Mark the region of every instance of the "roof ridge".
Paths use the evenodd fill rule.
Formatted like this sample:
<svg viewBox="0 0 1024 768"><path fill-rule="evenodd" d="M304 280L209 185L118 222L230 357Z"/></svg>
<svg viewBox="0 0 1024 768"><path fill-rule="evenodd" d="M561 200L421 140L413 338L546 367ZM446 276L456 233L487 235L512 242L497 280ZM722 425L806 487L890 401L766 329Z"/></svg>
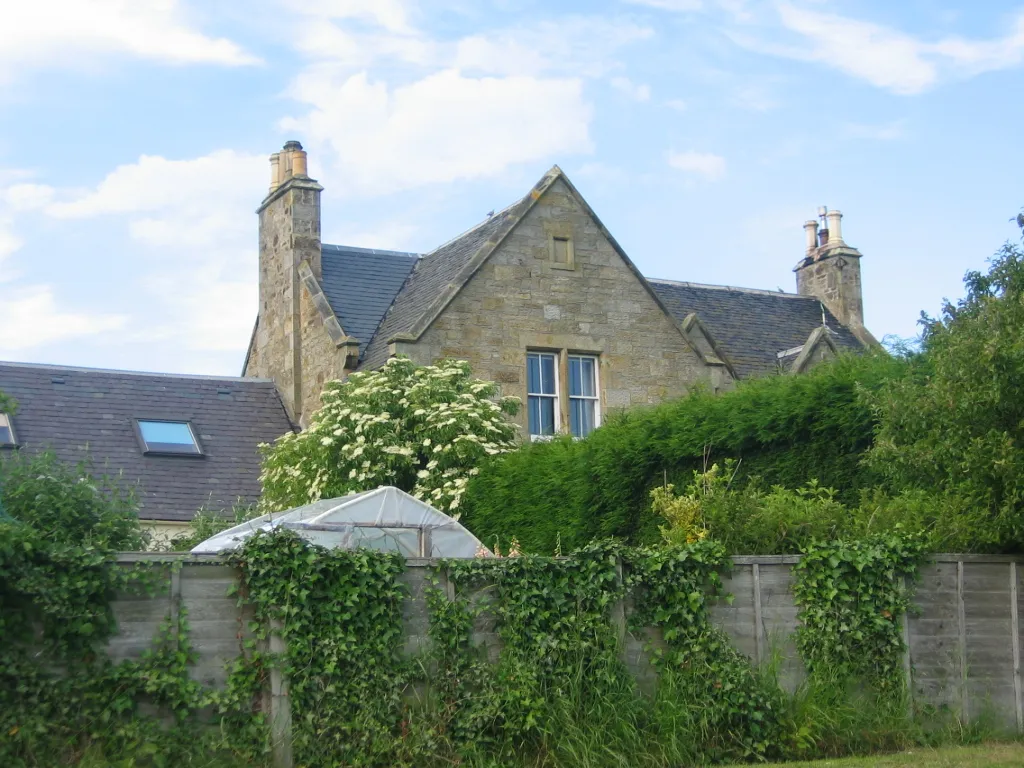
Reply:
<svg viewBox="0 0 1024 768"><path fill-rule="evenodd" d="M67 372L96 373L121 374L136 376L145 376L165 378L193 379L255 383L268 383L273 384L273 380L269 378L245 377L238 377L223 375L199 374L190 374L99 368L93 367L7 361L0 360L0 368L7 367L29 368L34 369Z"/></svg>
<svg viewBox="0 0 1024 768"><path fill-rule="evenodd" d="M498 216L503 214L522 202L526 196L524 195L502 209L495 212L473 226L445 242L428 252L422 255L424 257L429 256L456 241L472 233Z"/></svg>
<svg viewBox="0 0 1024 768"><path fill-rule="evenodd" d="M417 258L421 258L422 254L414 252L404 252L392 250L371 248L333 244L321 243L321 250L325 249L340 250L357 253L366 254L392 256L404 256Z"/></svg>
<svg viewBox="0 0 1024 768"><path fill-rule="evenodd" d="M647 277L648 282L687 287L700 288L728 291L797 299L804 299L818 301L817 297L779 291L723 285L708 284Z"/></svg>

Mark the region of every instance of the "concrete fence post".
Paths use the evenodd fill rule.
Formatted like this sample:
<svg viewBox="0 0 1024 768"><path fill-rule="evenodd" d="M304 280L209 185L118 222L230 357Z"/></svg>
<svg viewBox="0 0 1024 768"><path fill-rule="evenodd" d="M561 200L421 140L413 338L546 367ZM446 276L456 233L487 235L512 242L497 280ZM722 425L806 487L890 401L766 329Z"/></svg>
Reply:
<svg viewBox="0 0 1024 768"><path fill-rule="evenodd" d="M270 670L270 709L269 714L273 764L274 768L293 768L292 739L292 726L288 679L278 663ZM279 657L283 657L286 651L286 645L282 634L284 626L280 620L275 619L270 622L269 652Z"/></svg>

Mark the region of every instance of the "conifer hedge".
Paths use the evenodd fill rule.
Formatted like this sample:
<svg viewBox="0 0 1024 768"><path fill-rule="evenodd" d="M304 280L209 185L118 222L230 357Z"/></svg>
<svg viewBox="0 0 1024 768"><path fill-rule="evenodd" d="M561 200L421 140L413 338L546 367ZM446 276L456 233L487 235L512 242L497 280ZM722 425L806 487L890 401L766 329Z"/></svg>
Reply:
<svg viewBox="0 0 1024 768"><path fill-rule="evenodd" d="M726 458L741 459L735 482L746 482L755 475L768 484L796 488L812 480L839 490L838 499L855 503L861 489L872 485L874 479L860 459L872 442L875 418L859 394L861 389L875 390L886 380L898 375L906 363L883 353L846 356L800 376L779 375L741 382L734 391L718 396L703 391L650 408L636 409L609 417L605 424L584 440L561 439L527 445L520 450L491 459L472 481L464 498L462 522L488 545L506 543L516 536L524 550L550 554L559 544L565 549L581 546L596 537L618 536L637 544L657 539L659 521L650 511L649 490L666 482L687 485L694 471Z"/></svg>

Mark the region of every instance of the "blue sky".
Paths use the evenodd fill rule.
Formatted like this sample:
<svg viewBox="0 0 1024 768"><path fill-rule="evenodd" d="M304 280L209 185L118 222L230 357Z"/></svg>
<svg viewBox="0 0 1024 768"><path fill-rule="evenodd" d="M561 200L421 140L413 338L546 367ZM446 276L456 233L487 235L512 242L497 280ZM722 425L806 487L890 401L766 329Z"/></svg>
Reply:
<svg viewBox="0 0 1024 768"><path fill-rule="evenodd" d="M0 46L0 359L197 373L238 374L256 311L257 208L268 182L267 156L290 138L300 139L310 153L310 171L323 183L323 241L421 252L431 249L522 195L554 163L560 164L645 275L679 280L795 291L792 268L803 253L802 223L822 204L843 210L845 240L862 251L866 324L877 335L915 335L917 315L961 294L964 271L978 268L1016 229L1008 220L1022 207L1024 4L999 0L591 0L234 0L38 0L5 9Z"/></svg>

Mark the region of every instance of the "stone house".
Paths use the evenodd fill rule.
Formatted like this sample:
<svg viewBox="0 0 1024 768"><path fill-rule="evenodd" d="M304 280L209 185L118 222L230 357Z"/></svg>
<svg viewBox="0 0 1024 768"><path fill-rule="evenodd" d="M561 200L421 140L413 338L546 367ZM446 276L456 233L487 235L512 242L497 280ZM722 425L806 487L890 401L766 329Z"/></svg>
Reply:
<svg viewBox="0 0 1024 768"><path fill-rule="evenodd" d="M525 196L427 254L355 248L321 243L320 185L308 176L306 154L294 140L272 156L270 189L259 208L259 312L242 373L275 381L289 415L296 424L306 425L326 381L382 366L391 356L402 354L423 365L447 357L469 360L476 376L498 382L504 395L516 395L525 403L519 418L524 435L542 437L559 431L585 436L611 410L681 396L698 384L720 392L741 378L778 373L797 373L840 352L878 343L864 327L859 252L843 241L839 211L821 211L824 226L813 220L805 224L806 250L796 267L797 293L704 285L643 276L561 169L553 166Z"/></svg>
<svg viewBox="0 0 1024 768"><path fill-rule="evenodd" d="M585 436L612 410L680 396L699 384L720 392L745 377L801 371L840 352L876 343L863 324L859 252L843 242L838 211L824 213L827 226L806 222L806 252L796 266L796 294L644 278L560 168L554 166L524 197L426 255L323 244L320 238L320 185L306 174L306 154L296 141L271 157L271 187L259 209L259 312L241 378L179 375L0 362L0 390L16 398L17 411L0 414L0 460L19 450L51 450L69 463L87 459L100 471L116 474L137 490L143 523L162 539L183 529L199 508L218 510L255 502L260 494L258 446L307 423L326 381L383 365L392 355L403 354L422 364L448 356L468 360L479 377L499 382L503 394L518 396L525 405L519 417L524 436L543 437L560 431Z"/></svg>

